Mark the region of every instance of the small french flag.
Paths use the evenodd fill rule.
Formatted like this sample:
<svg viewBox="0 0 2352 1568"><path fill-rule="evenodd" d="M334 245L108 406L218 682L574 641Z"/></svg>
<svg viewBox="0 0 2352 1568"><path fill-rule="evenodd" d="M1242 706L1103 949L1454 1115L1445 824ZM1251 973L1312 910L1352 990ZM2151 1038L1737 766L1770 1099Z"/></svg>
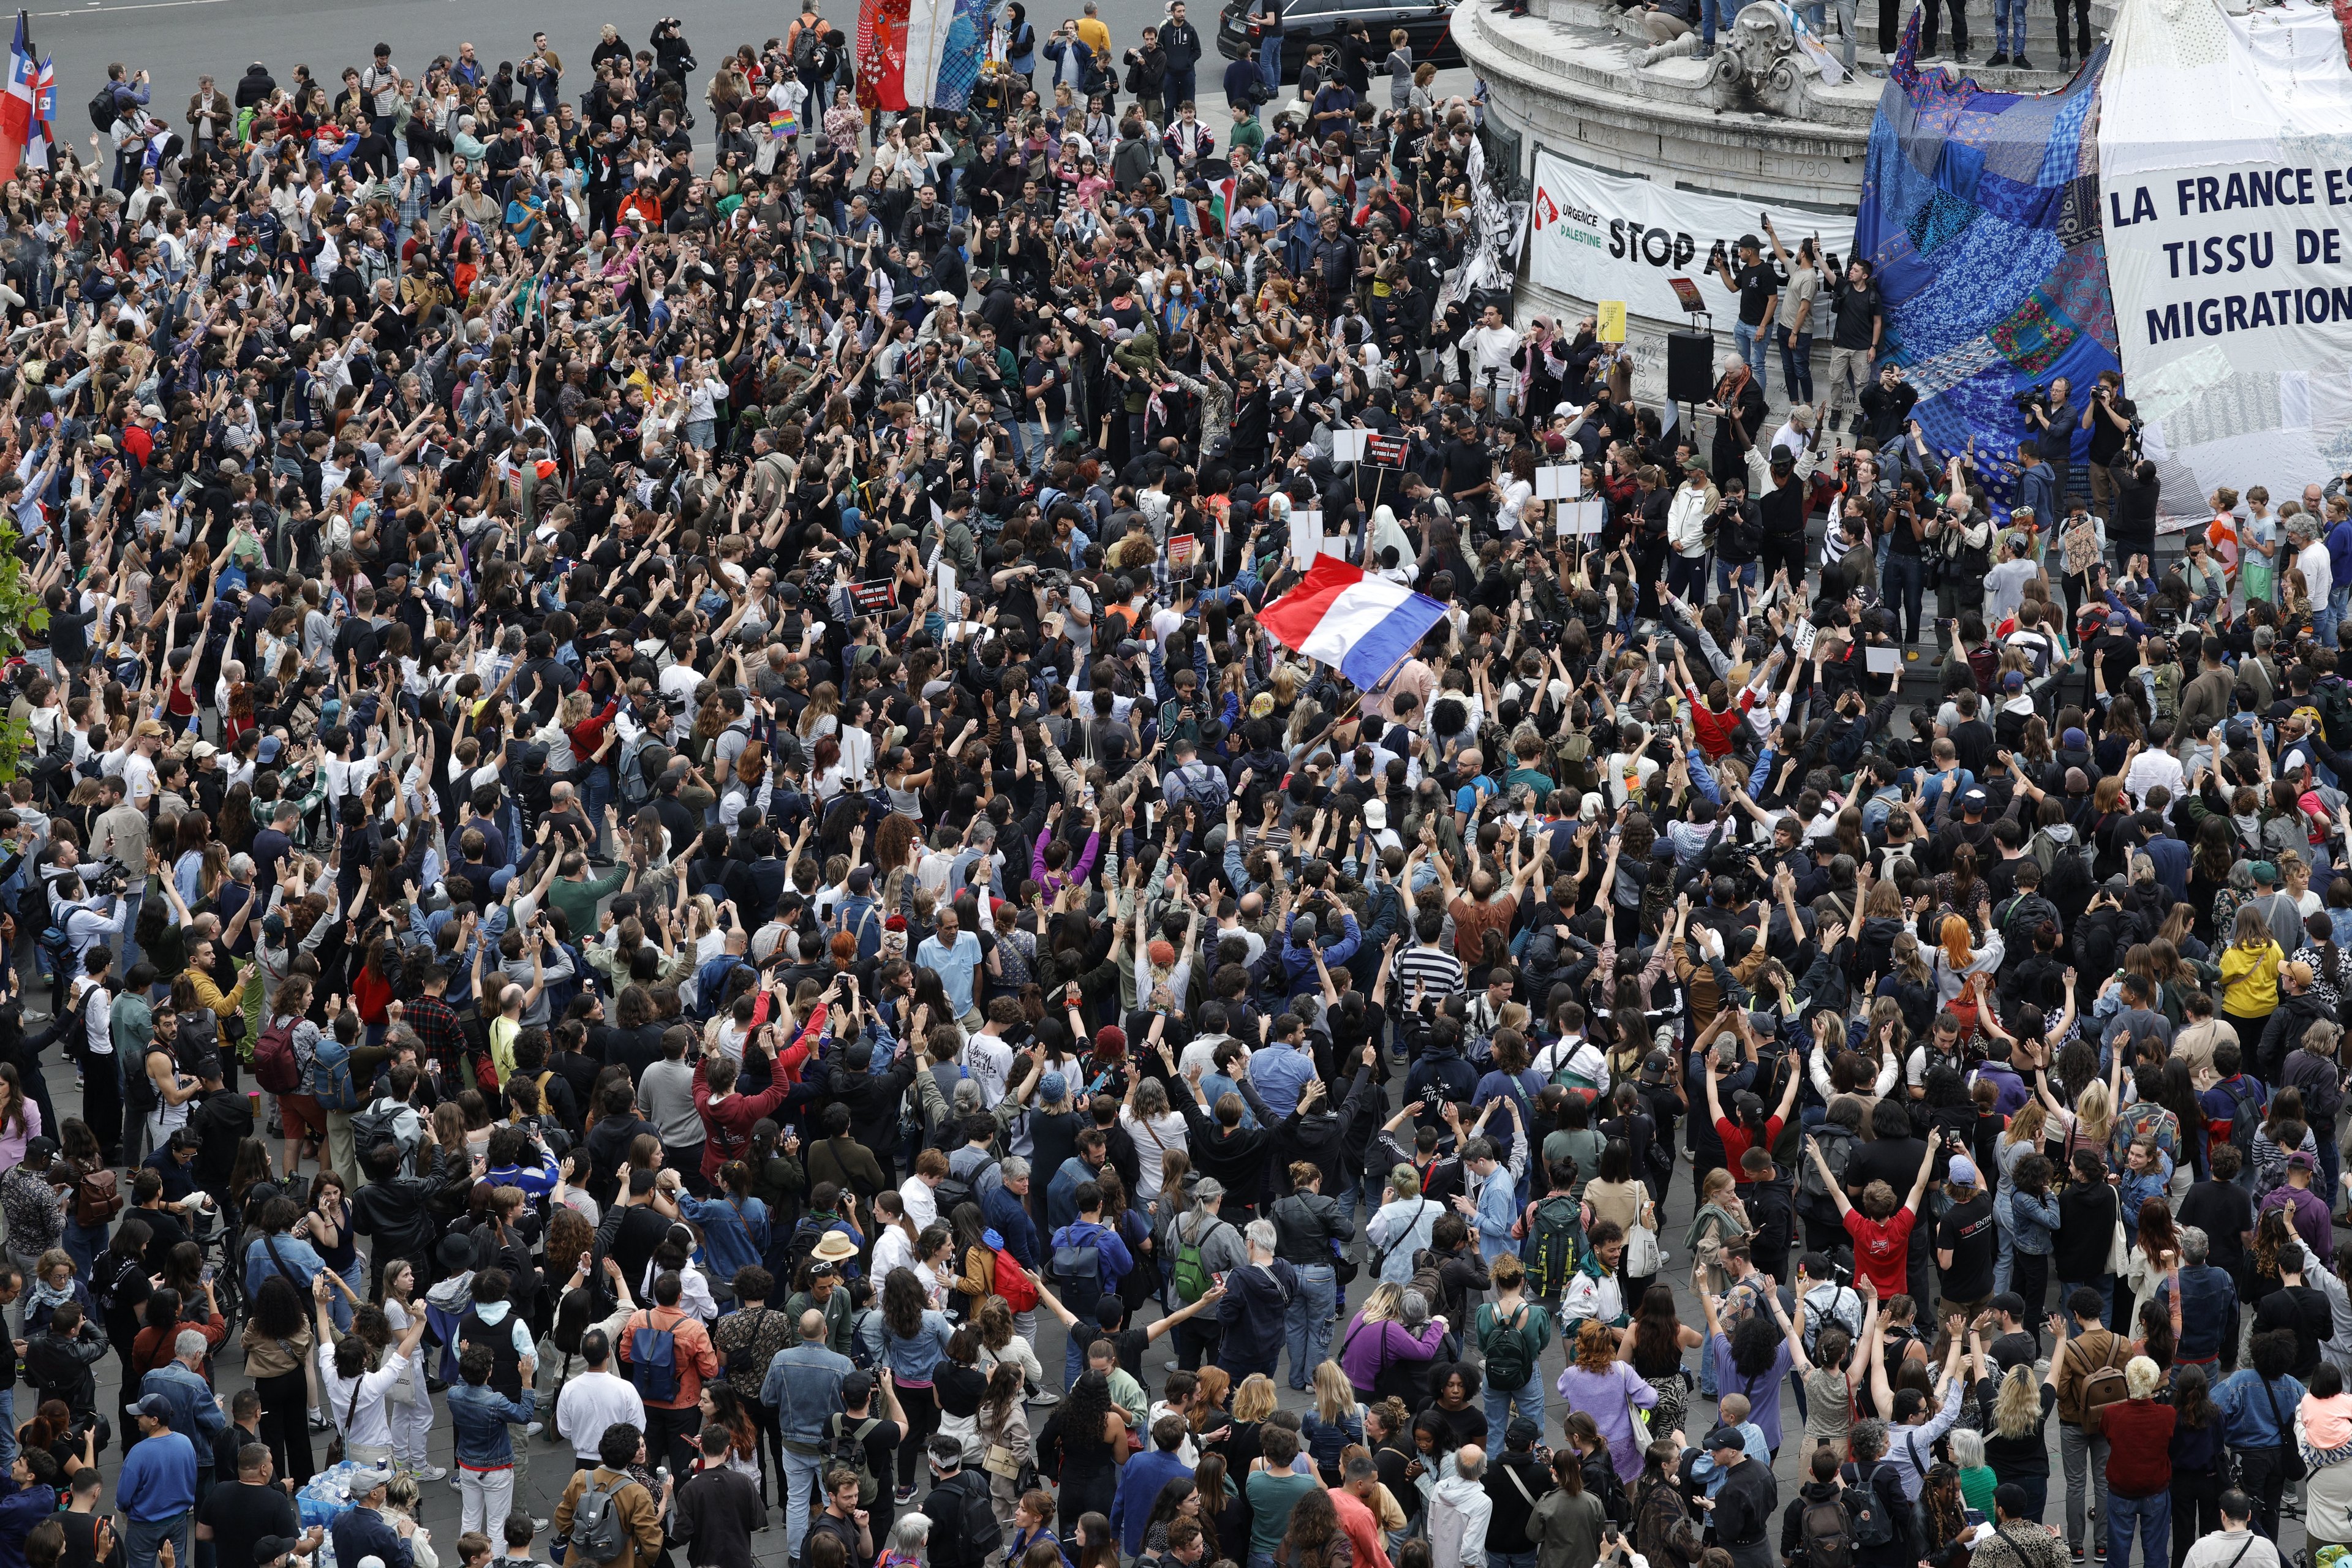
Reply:
<svg viewBox="0 0 2352 1568"><path fill-rule="evenodd" d="M1337 555L1318 555L1298 586L1261 611L1256 621L1273 639L1302 655L1334 666L1360 688L1370 689L1414 650L1423 637L1445 616L1443 603L1381 578L1369 576Z"/></svg>

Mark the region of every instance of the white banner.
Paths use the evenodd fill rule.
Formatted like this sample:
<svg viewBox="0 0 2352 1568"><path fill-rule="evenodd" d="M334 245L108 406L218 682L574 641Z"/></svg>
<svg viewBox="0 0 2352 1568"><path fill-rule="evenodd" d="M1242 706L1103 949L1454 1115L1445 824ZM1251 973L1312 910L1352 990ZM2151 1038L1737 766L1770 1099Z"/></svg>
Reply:
<svg viewBox="0 0 2352 1568"><path fill-rule="evenodd" d="M2145 423L2144 449L2162 471L2166 513L2197 512L2216 486L2281 485L2344 468L2352 449L2343 395L2352 357L2352 79L2340 25L2326 6L2302 0L2233 16L2211 0L2138 0L2120 11L2101 89L2099 154L2105 239L2118 346L2130 395ZM2207 106L2207 113L2181 114L2185 102Z"/></svg>
<svg viewBox="0 0 2352 1568"><path fill-rule="evenodd" d="M1744 235L1764 239L1761 219L1768 215L1790 255L1808 237L1842 260L1852 251L1852 219L1794 207L1759 206L1747 201L1677 189L1649 180L1608 174L1567 162L1540 148L1536 153L1528 274L1536 284L1590 300L1624 300L1632 315L1675 324L1687 317L1668 279L1685 277L1697 286L1714 314L1726 325L1738 317L1738 296L1706 270L1710 250L1719 239L1727 248Z"/></svg>

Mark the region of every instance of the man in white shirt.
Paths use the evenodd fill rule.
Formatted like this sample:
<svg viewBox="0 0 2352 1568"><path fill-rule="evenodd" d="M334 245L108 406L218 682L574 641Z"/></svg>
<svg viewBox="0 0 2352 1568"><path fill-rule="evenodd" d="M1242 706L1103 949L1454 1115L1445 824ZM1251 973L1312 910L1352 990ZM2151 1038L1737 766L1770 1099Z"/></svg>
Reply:
<svg viewBox="0 0 2352 1568"><path fill-rule="evenodd" d="M2333 589L2331 559L2315 521L2306 515L2299 515L2289 526L2289 540L2298 548L2294 564L2303 571L2309 592L2309 602L2315 608L2326 605Z"/></svg>
<svg viewBox="0 0 2352 1568"><path fill-rule="evenodd" d="M631 1383L610 1373L611 1341L602 1327L590 1330L582 1336L581 1353L587 1368L566 1380L557 1400L555 1418L558 1432L573 1447L578 1466L593 1469L602 1463L597 1446L605 1429L624 1422L643 1428L646 1417L641 1397Z"/></svg>
<svg viewBox="0 0 2352 1568"><path fill-rule="evenodd" d="M1499 307L1490 304L1486 308L1480 324L1465 334L1465 344L1471 355L1471 384L1490 386L1492 406L1507 407L1516 395L1517 375L1512 361L1520 335L1505 323Z"/></svg>
<svg viewBox="0 0 2352 1568"><path fill-rule="evenodd" d="M914 1173L899 1186L898 1193L908 1218L919 1233L940 1219L935 1189L950 1172L948 1157L938 1149L927 1148L919 1155Z"/></svg>
<svg viewBox="0 0 2352 1568"><path fill-rule="evenodd" d="M2276 1544L2252 1531L2254 1504L2249 1494L2234 1487L2224 1490L2219 1500L2223 1527L2220 1532L2202 1536L2189 1549L2183 1568L2278 1568L2282 1559Z"/></svg>

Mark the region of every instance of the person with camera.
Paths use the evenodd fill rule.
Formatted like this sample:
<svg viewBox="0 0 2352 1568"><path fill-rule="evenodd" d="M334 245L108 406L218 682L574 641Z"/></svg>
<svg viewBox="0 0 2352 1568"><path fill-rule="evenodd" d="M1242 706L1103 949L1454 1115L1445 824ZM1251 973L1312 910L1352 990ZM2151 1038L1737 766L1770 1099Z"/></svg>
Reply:
<svg viewBox="0 0 2352 1568"><path fill-rule="evenodd" d="M2092 388L2076 426L2089 435L2085 456L2088 462L2093 511L2108 524L2113 538L2117 488L2112 466L2134 444L2133 429L2137 417L2137 405L2123 395L2123 378L2119 370L2102 371Z"/></svg>
<svg viewBox="0 0 2352 1568"><path fill-rule="evenodd" d="M1768 384L1767 358L1781 288L1789 279L1777 263L1763 258L1763 246L1753 234L1741 236L1736 243L1737 267L1722 241L1717 240L1708 258L1708 267L1727 289L1740 297L1734 331L1739 354L1755 378L1760 405ZM1712 52L1717 7L1711 0L1704 0L1704 41L1699 57L1703 58Z"/></svg>

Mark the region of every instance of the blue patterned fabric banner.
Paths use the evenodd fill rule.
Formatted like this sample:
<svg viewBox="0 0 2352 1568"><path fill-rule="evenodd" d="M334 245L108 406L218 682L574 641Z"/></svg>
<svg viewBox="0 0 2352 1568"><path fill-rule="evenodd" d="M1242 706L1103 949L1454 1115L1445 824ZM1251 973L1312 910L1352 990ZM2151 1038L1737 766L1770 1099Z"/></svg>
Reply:
<svg viewBox="0 0 2352 1568"><path fill-rule="evenodd" d="M1914 11L1889 75L1873 129L1855 235L1855 254L1872 262L1886 314L1886 349L1920 395L1915 413L1932 448L1958 452L1973 438L1988 491L2005 506L2012 488L2000 463L2011 460L2026 428L2015 395L2064 375L2076 395L2118 359L2099 208L2096 137L2098 89L2107 50L2103 44L2063 90L2044 96L1996 92L1915 66L1921 12Z"/></svg>
<svg viewBox="0 0 2352 1568"><path fill-rule="evenodd" d="M979 72L982 51L992 28L987 0L954 0L953 16L940 52L936 90L931 100L936 108L949 111L965 110Z"/></svg>

